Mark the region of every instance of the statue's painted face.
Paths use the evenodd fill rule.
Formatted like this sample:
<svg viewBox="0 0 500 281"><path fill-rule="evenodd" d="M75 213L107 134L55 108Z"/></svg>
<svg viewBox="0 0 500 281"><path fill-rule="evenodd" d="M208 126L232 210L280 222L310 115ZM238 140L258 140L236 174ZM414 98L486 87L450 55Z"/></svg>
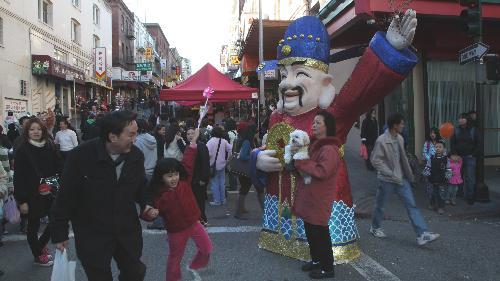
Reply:
<svg viewBox="0 0 500 281"><path fill-rule="evenodd" d="M332 83L333 77L317 69L305 66L299 63L280 67L281 82L279 86L279 95L278 110L283 111L293 116L307 112L317 107L326 108L331 104L335 95L335 89Z"/></svg>

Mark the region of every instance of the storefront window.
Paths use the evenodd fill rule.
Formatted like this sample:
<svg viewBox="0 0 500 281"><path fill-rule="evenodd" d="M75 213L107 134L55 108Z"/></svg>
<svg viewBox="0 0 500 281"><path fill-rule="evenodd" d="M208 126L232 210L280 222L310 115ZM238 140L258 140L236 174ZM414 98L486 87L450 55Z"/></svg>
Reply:
<svg viewBox="0 0 500 281"><path fill-rule="evenodd" d="M430 61L427 63L428 81L429 117L429 123L431 127L438 127L445 122L451 122L456 124L459 114L468 112L476 109L475 98L475 65L471 63L467 65L460 65L456 62L442 61ZM500 102L500 86L488 85L482 86L484 98L485 110L485 156L500 155L500 114L498 114Z"/></svg>

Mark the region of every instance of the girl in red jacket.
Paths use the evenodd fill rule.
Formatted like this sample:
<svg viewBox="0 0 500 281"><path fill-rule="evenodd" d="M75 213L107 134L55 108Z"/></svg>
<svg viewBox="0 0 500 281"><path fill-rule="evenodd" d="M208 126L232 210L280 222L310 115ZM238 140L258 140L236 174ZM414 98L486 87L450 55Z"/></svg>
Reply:
<svg viewBox="0 0 500 281"><path fill-rule="evenodd" d="M187 269L195 276L195 279L200 279L196 270L206 267L209 261L209 257L212 250L212 244L204 228L199 221L200 216L200 212L190 185L197 151L197 140L199 136L199 130L196 129L194 138L184 152L182 163L177 160L172 158L168 158L160 160L155 168L152 183L152 187L155 194L155 207L159 210L159 214L163 219L168 234L169 252L166 275L166 281L173 281L181 280L181 270L180 265L187 242L189 238L193 238L198 250L196 255Z"/></svg>

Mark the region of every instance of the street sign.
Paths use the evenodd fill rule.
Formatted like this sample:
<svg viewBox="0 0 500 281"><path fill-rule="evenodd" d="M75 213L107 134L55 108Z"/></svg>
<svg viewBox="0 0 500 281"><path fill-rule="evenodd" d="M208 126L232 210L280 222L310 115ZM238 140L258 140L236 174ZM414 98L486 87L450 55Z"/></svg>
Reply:
<svg viewBox="0 0 500 281"><path fill-rule="evenodd" d="M489 46L485 44L480 42L477 42L464 49L462 49L459 53L459 61L460 65L463 65L480 59L488 52L489 48Z"/></svg>
<svg viewBox="0 0 500 281"><path fill-rule="evenodd" d="M152 71L152 63L136 63L136 71Z"/></svg>

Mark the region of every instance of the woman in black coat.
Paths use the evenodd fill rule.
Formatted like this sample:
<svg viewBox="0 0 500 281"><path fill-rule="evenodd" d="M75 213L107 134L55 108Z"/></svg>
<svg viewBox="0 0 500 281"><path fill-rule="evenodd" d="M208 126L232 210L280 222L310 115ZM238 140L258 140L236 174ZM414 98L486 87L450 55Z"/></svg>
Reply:
<svg viewBox="0 0 500 281"><path fill-rule="evenodd" d="M39 118L34 118L29 120L25 127L23 134L23 142L16 152L15 159L14 190L14 195L20 208L21 214L27 214L28 218L27 240L35 260L35 263L41 266L51 266L53 262L46 246L50 238L49 227L46 227L42 235L38 238L38 233L40 226L40 219L48 215L55 194L48 185L44 184L44 179L48 179L57 176L61 170L61 161L54 143L48 132L47 128Z"/></svg>
<svg viewBox="0 0 500 281"><path fill-rule="evenodd" d="M164 125L158 124L160 125L156 125L154 132L154 134L153 134L156 140L157 146L157 159L159 160L163 158L164 156L165 137L166 133L166 129Z"/></svg>
<svg viewBox="0 0 500 281"><path fill-rule="evenodd" d="M368 170L373 171L375 170L371 163L370 159L371 153L374 147L376 141L379 135L378 130L378 122L377 122L375 109L371 108L370 111L366 113L366 116L362 123L361 132L361 137L362 143L366 145L367 150L368 154L368 158L366 161L366 166Z"/></svg>

